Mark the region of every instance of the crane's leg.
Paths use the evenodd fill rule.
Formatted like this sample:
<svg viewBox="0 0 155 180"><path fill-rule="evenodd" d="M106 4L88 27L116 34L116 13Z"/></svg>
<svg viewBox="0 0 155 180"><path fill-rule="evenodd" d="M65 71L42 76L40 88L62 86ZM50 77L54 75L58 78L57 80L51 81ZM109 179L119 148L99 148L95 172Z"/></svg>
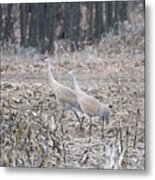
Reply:
<svg viewBox="0 0 155 180"><path fill-rule="evenodd" d="M106 117L106 125L110 124L109 123L109 114L107 114Z"/></svg>
<svg viewBox="0 0 155 180"><path fill-rule="evenodd" d="M72 110L74 113L80 125L80 129L83 130L82 124L83 126L83 118L84 120L83 116L81 122L80 119L77 113L73 108Z"/></svg>
<svg viewBox="0 0 155 180"><path fill-rule="evenodd" d="M65 146L66 148L65 143L65 138L64 140L65 136L64 125L63 121L64 115L66 108L65 110L65 106L63 106L62 111L61 117L60 118L60 122L61 136L62 150L62 157L65 165L66 161L66 149Z"/></svg>
<svg viewBox="0 0 155 180"><path fill-rule="evenodd" d="M57 112L58 108L59 103L60 104L56 96L55 99L56 100L55 103L55 109Z"/></svg>
<svg viewBox="0 0 155 180"><path fill-rule="evenodd" d="M104 115L102 118L102 122L101 133L101 138L104 139Z"/></svg>
<svg viewBox="0 0 155 180"><path fill-rule="evenodd" d="M59 115L58 116L58 121L61 133L61 138L63 141L64 133L64 127L63 120L64 116L65 108L64 106L60 106L61 107L58 106L57 105L57 109ZM56 104L59 105L59 102L57 101L58 103ZM58 107L60 108L59 110ZM61 110L61 108L62 108L62 109Z"/></svg>
<svg viewBox="0 0 155 180"><path fill-rule="evenodd" d="M91 141L91 136L92 124L92 117L90 117L90 121L89 132L89 144Z"/></svg>
<svg viewBox="0 0 155 180"><path fill-rule="evenodd" d="M80 123L80 129L83 130L84 129L83 126L84 118L86 117L83 116Z"/></svg>

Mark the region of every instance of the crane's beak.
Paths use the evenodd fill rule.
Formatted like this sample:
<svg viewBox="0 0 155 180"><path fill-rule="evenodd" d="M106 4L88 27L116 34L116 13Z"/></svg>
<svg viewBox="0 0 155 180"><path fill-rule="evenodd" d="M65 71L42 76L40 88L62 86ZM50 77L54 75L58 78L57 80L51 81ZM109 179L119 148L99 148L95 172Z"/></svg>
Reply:
<svg viewBox="0 0 155 180"><path fill-rule="evenodd" d="M45 57L43 58L42 59L43 62L48 62L50 60L46 57Z"/></svg>
<svg viewBox="0 0 155 180"><path fill-rule="evenodd" d="M114 107L111 105L109 105L110 110L112 108Z"/></svg>

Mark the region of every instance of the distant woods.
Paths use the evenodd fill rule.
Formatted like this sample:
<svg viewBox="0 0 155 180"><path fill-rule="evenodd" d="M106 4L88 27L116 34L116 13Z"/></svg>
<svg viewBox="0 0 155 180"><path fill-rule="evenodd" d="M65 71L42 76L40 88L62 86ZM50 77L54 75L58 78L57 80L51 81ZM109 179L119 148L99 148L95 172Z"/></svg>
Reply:
<svg viewBox="0 0 155 180"><path fill-rule="evenodd" d="M83 43L92 43L99 40L108 33L111 32L115 34L119 34L119 24L128 19L128 12L129 4L135 2L119 1L108 2L77 2L55 3L43 3L9 4L0 4L0 37L1 45L3 46L8 43L14 44L18 43L22 47L34 47L38 49L43 53L47 50L53 54L55 47L54 43L59 40L63 40L67 42L69 46L71 51L78 50Z"/></svg>

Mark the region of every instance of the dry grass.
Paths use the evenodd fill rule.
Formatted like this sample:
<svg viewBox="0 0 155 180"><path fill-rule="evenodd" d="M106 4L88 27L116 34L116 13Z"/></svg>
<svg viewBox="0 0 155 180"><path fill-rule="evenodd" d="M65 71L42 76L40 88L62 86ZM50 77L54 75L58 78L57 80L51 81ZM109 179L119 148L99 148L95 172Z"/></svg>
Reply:
<svg viewBox="0 0 155 180"><path fill-rule="evenodd" d="M67 110L62 118L62 110L59 106L57 111L55 108L55 101L48 85L45 88L41 83L29 84L22 84L6 83L6 82L2 84L2 108L1 113L2 117L1 128L1 148L2 166L9 166L40 167L54 167L93 168L138 169L144 169L144 121L143 92L139 92L135 88L133 92L130 84L124 86L125 90L120 92L120 87L115 84L108 86L114 91L110 92L109 97L105 96L104 101L108 101L110 98L113 105L112 114L109 125L104 129L105 138L101 140L101 123L98 118L93 118L92 139L90 145L88 142L89 119L86 117L83 123L84 130L82 132L74 114ZM109 94L108 89L105 88L104 93Z"/></svg>
<svg viewBox="0 0 155 180"><path fill-rule="evenodd" d="M103 60L101 50L99 55L94 54L98 49L91 51L88 49L80 53L68 54L53 57L54 71L55 77L61 82L71 86L71 79L66 71L73 66L77 66L78 72L78 80L81 88L99 99L103 102L113 104L110 121L110 124L105 127L104 133L105 137L101 140L101 123L97 116L93 118L92 137L91 143L88 143L89 119L86 115L83 124L83 131L80 130L80 126L73 112L69 111L63 112L62 106L58 106L55 110L55 101L52 90L47 79L46 66L42 62L31 59L22 59L16 55L7 57L8 61L2 60L2 65L1 72L2 76L1 91L1 115L2 119L1 124L1 166L8 166L41 167L64 167L81 168L126 169L144 169L144 158L145 154L144 147L144 66L143 62L144 58L142 55L132 55L133 59L129 54L120 55L120 58L113 58L107 57ZM79 113L80 119L84 115Z"/></svg>
<svg viewBox="0 0 155 180"><path fill-rule="evenodd" d="M67 111L63 112L61 105L55 107L56 103L53 93L48 81L46 69L46 65L40 61L41 56L32 49L23 52L23 50L16 54L11 51L2 51L1 72L1 141L0 145L1 151L1 166L26 167L44 167L75 168L119 169L138 169L143 170L145 167L145 155L144 98L144 32L140 27L139 29L117 36L110 35L97 44L85 47L84 51L72 53L68 52L61 53L57 52L52 58L53 70L56 79L65 84L72 87L71 79L67 71L71 68L76 67L78 72L77 78L82 89L97 98L102 102L112 104L110 123L104 128L104 139L101 138L101 121L96 117L93 118L92 134L92 141L88 144L89 132L89 118L80 112L78 113L81 120L84 115L83 127L82 131L75 115L72 111Z"/></svg>

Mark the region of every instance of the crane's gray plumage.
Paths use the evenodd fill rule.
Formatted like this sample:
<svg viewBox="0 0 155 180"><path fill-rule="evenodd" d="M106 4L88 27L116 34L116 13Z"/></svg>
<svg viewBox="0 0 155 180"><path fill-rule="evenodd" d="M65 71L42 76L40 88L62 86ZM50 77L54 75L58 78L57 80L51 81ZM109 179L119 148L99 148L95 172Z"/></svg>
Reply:
<svg viewBox="0 0 155 180"><path fill-rule="evenodd" d="M78 106L76 95L74 90L62 84L55 80L52 74L51 69L51 60L50 58L46 58L48 59L44 60L48 62L48 72L49 80L54 91L54 93L56 97L57 101L61 102L65 105L66 104L70 106Z"/></svg>
<svg viewBox="0 0 155 180"><path fill-rule="evenodd" d="M102 137L103 135L103 130L104 122L105 120L107 124L109 120L110 110L109 105L101 103L98 99L94 98L94 97L87 94L81 90L75 76L76 71L74 70L73 70L68 73L71 74L73 81L75 91L77 98L77 100L79 104L82 111L90 116L90 120L92 116L99 116L102 120ZM92 125L90 123L90 131Z"/></svg>
<svg viewBox="0 0 155 180"><path fill-rule="evenodd" d="M67 109L72 109L72 110L76 116L79 122L80 122L77 113L76 113L74 108L78 109L79 107L77 100L75 91L72 89L60 83L56 80L55 79L53 76L52 72L51 71L51 58L47 57L43 60L47 62L48 62L48 72L49 80L54 92L56 99L57 103L62 103L66 110Z"/></svg>

